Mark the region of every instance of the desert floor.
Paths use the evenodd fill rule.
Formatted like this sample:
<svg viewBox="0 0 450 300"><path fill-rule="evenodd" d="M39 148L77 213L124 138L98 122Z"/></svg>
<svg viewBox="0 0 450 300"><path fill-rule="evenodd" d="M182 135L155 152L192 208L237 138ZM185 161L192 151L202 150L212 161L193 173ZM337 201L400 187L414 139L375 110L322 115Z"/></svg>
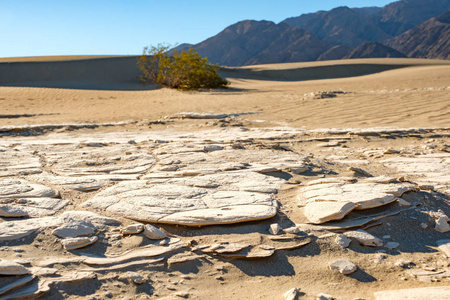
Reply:
<svg viewBox="0 0 450 300"><path fill-rule="evenodd" d="M0 213L0 258L23 265L35 276L33 286L17 287L10 292L2 292L2 287L17 280L16 276L0 275L0 300L22 292L49 299L182 299L284 299L284 292L298 287L300 299L314 299L321 292L339 299L389 299L373 295L378 291L441 286L440 299L449 299L450 261L450 244L439 249L440 241L450 240L450 231L434 229L437 224L450 215L450 61L395 59L375 59L269 65L223 69L220 73L232 83L228 89L183 92L132 82L135 57L127 57L113 68L109 64L115 57L35 58L0 59L0 122L0 203L5 211L25 211L22 219ZM94 202L111 189L129 181L168 188L194 186L209 195L214 188L230 191L236 190L272 196L278 209L274 217L240 219L234 224L232 212L226 222L220 215L214 224L169 221L161 224L138 214L139 204L125 200L122 208L111 209ZM408 191L395 197L395 202L365 211L354 210L341 221L312 225L304 211L307 204L306 190L313 180L324 180L320 184L363 185L369 182L382 188L389 184L409 187ZM67 251L51 231L65 222L57 219L63 212L87 210L118 220L121 226L94 225L98 241L89 247ZM161 248L173 247L174 251L123 260L125 264L101 262L104 268L74 259L117 257L153 246ZM10 188L14 182L36 189L33 184L43 185L57 192L58 205L41 205L24 192ZM163 242L150 240L141 233L131 235L121 234L121 229L138 221L162 228L168 236ZM341 247L335 241L337 235L362 228L379 239L373 247L354 237L349 247ZM53 226L18 227L28 234L20 236L6 230L11 226L32 219L50 222L42 218L52 218ZM339 259L348 259L359 269L349 276L329 269L329 263ZM243 174L240 183L213 176L227 172L217 167L225 162ZM276 223L283 229L296 228L295 232L268 233L270 225ZM263 250L260 258L253 258L238 245ZM340 222L362 220L373 219L357 226L343 227ZM71 61L67 66L57 70L64 75L52 76L58 62ZM130 167L124 156L134 154L138 165ZM122 64L127 64L127 78L119 76ZM99 64L92 73L83 71L93 63ZM217 252L224 244L237 249ZM251 178L252 189L246 187L243 178ZM210 177L208 183L189 183L192 179L201 181ZM23 75L27 69L42 72ZM45 256L60 260L48 263ZM168 260L180 256L179 264ZM373 192L361 189L360 195ZM157 209L173 209L163 205ZM229 156L219 154L229 150Z"/></svg>

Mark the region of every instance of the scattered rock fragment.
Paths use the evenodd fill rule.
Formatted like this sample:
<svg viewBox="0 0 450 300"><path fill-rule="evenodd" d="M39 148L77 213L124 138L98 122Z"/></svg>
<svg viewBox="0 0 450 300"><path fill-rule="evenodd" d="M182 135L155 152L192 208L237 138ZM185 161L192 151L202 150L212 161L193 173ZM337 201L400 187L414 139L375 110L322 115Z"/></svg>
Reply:
<svg viewBox="0 0 450 300"><path fill-rule="evenodd" d="M0 275L25 275L30 273L30 271L22 265L17 263L12 262L4 259L0 259Z"/></svg>
<svg viewBox="0 0 450 300"><path fill-rule="evenodd" d="M189 298L189 294L190 295L188 292L184 291L178 291L180 292L176 292L175 295L176 296L182 298Z"/></svg>
<svg viewBox="0 0 450 300"><path fill-rule="evenodd" d="M269 229L269 233L273 235L278 235L282 230L278 223L274 223L272 224L271 224Z"/></svg>
<svg viewBox="0 0 450 300"><path fill-rule="evenodd" d="M356 207L353 203L349 202L343 202L321 201L316 202L312 202L308 203L304 208L304 213L310 222L314 224L321 224L329 221L336 220L340 220Z"/></svg>
<svg viewBox="0 0 450 300"><path fill-rule="evenodd" d="M62 218L54 217L44 217L42 218L36 218L20 220L10 221L0 223L0 241L5 241L16 240L30 235L35 232L51 227L60 226L63 222Z"/></svg>
<svg viewBox="0 0 450 300"><path fill-rule="evenodd" d="M124 228L121 229L121 233L124 235L129 235L138 234L144 231L144 225L139 223L135 224L133 224L129 225Z"/></svg>
<svg viewBox="0 0 450 300"><path fill-rule="evenodd" d="M314 224L319 224L333 220L340 220L354 209L360 210L378 207L388 204L394 201L404 193L415 189L415 186L410 184L383 184L366 182L348 183L343 180L339 181L334 180L334 182L326 182L305 186L299 190L298 199L305 204L304 212L306 217Z"/></svg>
<svg viewBox="0 0 450 300"><path fill-rule="evenodd" d="M284 293L284 296L285 300L297 300L300 294L300 288L293 288Z"/></svg>
<svg viewBox="0 0 450 300"><path fill-rule="evenodd" d="M29 275L21 277L19 279L15 280L15 281L3 286L0 286L0 296L8 292L24 285L28 283L34 279L36 277L33 275Z"/></svg>
<svg viewBox="0 0 450 300"><path fill-rule="evenodd" d="M384 246L382 240L365 231L360 229L360 230L346 232L345 234L347 237L356 239L359 243L365 246L378 247Z"/></svg>
<svg viewBox="0 0 450 300"><path fill-rule="evenodd" d="M373 177L371 176L373 175L368 172L360 168L356 167L350 167L349 166L348 171L354 172L355 176L369 177Z"/></svg>
<svg viewBox="0 0 450 300"><path fill-rule="evenodd" d="M17 218L28 217L28 213L17 206L7 205L0 205L0 217L15 218Z"/></svg>
<svg viewBox="0 0 450 300"><path fill-rule="evenodd" d="M174 264L186 262L200 259L204 257L204 255L198 255L194 253L190 252L185 252L177 254L176 254L170 257L167 261L167 262L169 266Z"/></svg>
<svg viewBox="0 0 450 300"><path fill-rule="evenodd" d="M341 259L343 260L339 260L329 263L329 266L331 270L336 270L345 275L349 275L353 273L357 270L357 266L351 262L347 260Z"/></svg>
<svg viewBox="0 0 450 300"><path fill-rule="evenodd" d="M444 217L439 217L436 221L435 230L439 232L444 233L450 231L450 227L447 221Z"/></svg>
<svg viewBox="0 0 450 300"><path fill-rule="evenodd" d="M166 233L152 225L148 224L144 226L144 235L148 238L152 240L159 240L163 239L167 237Z"/></svg>
<svg viewBox="0 0 450 300"><path fill-rule="evenodd" d="M95 236L91 237L84 237L66 238L62 240L61 241L62 244L64 248L68 251L86 247L94 243L98 240L98 236Z"/></svg>
<svg viewBox="0 0 450 300"><path fill-rule="evenodd" d="M290 227L282 230L285 231L287 233L293 234L297 234L301 232L301 230L296 226L292 226L294 227Z"/></svg>
<svg viewBox="0 0 450 300"><path fill-rule="evenodd" d="M68 222L72 220L80 220L91 223L93 225L97 228L101 228L105 226L115 226L121 224L119 223L121 222L116 219L103 216L93 212L87 211L66 211L59 216L64 219L67 223Z"/></svg>
<svg viewBox="0 0 450 300"><path fill-rule="evenodd" d="M323 293L321 293L316 296L316 300L333 300L334 298L330 295Z"/></svg>
<svg viewBox="0 0 450 300"><path fill-rule="evenodd" d="M448 240L439 240L437 241L438 249L442 251L449 259L450 257L450 239L446 239Z"/></svg>
<svg viewBox="0 0 450 300"><path fill-rule="evenodd" d="M85 221L79 220L72 220L72 221L57 228L52 231L52 234L57 236L61 238L71 238L83 236L89 236L94 234L95 232L95 228L92 224Z"/></svg>
<svg viewBox="0 0 450 300"><path fill-rule="evenodd" d="M351 238L350 240L346 235L342 234L340 234L336 236L335 241L338 245L344 248L347 248L351 242Z"/></svg>
<svg viewBox="0 0 450 300"><path fill-rule="evenodd" d="M412 263L414 262L402 259L399 260L394 263L397 266L404 268L408 267L414 264Z"/></svg>
<svg viewBox="0 0 450 300"><path fill-rule="evenodd" d="M140 284L138 285L145 283L147 280L143 276L136 272L132 272L130 271L126 273L128 277L129 278L136 284Z"/></svg>

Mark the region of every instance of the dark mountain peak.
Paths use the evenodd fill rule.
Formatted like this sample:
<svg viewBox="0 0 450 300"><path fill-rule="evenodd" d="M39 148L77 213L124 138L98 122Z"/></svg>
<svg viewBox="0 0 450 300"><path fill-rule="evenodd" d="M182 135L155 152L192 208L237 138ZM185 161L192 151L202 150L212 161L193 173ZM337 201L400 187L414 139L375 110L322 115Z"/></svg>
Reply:
<svg viewBox="0 0 450 300"><path fill-rule="evenodd" d="M450 8L449 10L440 16L437 17L436 20L442 23L450 24Z"/></svg>
<svg viewBox="0 0 450 300"><path fill-rule="evenodd" d="M300 17L287 19L283 22L293 26L304 28L328 43L332 46L337 45L344 45L351 48L356 47L367 41L382 41L392 37L387 34L370 18L354 9L345 6L341 6L328 11L313 16L307 15L301 15Z"/></svg>
<svg viewBox="0 0 450 300"><path fill-rule="evenodd" d="M450 10L440 16L430 19L418 26L392 39L385 41L386 45L404 53L410 57L421 58L450 59Z"/></svg>
<svg viewBox="0 0 450 300"><path fill-rule="evenodd" d="M393 57L400 58L404 58L407 56L402 53L394 49L382 44L375 42L366 42L352 51L352 52L345 57L344 58L352 59L357 58L389 58Z"/></svg>
<svg viewBox="0 0 450 300"><path fill-rule="evenodd" d="M377 7L373 6L374 7L368 7L356 8L352 8L352 10L354 10L356 12L366 16L372 16L376 14L381 12L382 8L381 7Z"/></svg>
<svg viewBox="0 0 450 300"><path fill-rule="evenodd" d="M243 35L244 34L248 34L249 32L263 30L276 25L274 22L268 21L244 20L229 26L223 31L226 32L234 32L234 33Z"/></svg>
<svg viewBox="0 0 450 300"><path fill-rule="evenodd" d="M327 48L325 43L312 35L306 30L290 26L284 23L276 24L274 22L266 21L245 20L232 25L227 28L215 36L206 40L201 43L194 46L200 54L207 57L211 62L229 66L239 66L251 64L302 61L315 60Z"/></svg>
<svg viewBox="0 0 450 300"><path fill-rule="evenodd" d="M385 6L377 16L380 24L384 31L394 36L398 35L420 24L433 17L440 15L450 9L450 0L403 0L394 2Z"/></svg>

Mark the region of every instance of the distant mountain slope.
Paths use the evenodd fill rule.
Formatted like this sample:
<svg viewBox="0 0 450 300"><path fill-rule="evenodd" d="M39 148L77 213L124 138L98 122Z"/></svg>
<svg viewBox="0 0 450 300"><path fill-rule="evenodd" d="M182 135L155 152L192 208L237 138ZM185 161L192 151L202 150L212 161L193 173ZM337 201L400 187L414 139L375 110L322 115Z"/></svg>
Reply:
<svg viewBox="0 0 450 300"><path fill-rule="evenodd" d="M327 12L319 12L313 15L303 15L296 18L290 18L283 21L284 23L301 28L304 28L332 45L344 45L353 48L358 46L367 41L382 41L392 37L386 33L369 17L365 15L347 7L339 7Z"/></svg>
<svg viewBox="0 0 450 300"><path fill-rule="evenodd" d="M210 62L230 66L239 66L256 64L329 60L360 57L404 57L404 54L410 57L433 58L442 58L449 59L449 41L447 16L437 17L450 9L450 0L401 0L382 7L364 7L360 8L338 7L328 11L320 11L286 19L279 24L269 21L257 21L247 20L231 25L216 35L194 46L201 55L208 57ZM188 48L181 44L177 49Z"/></svg>
<svg viewBox="0 0 450 300"><path fill-rule="evenodd" d="M387 33L393 36L396 36L419 25L429 19L440 15L444 12L450 9L450 0L402 0L386 5L375 17L381 28Z"/></svg>
<svg viewBox="0 0 450 300"><path fill-rule="evenodd" d="M327 44L305 30L296 28L285 24L277 24L267 21L254 21L246 20L230 26L215 36L204 41L194 46L197 51L204 56L208 57L209 61L223 65L232 66L239 66L251 64L283 62L304 61L315 60L321 53L327 49Z"/></svg>
<svg viewBox="0 0 450 300"><path fill-rule="evenodd" d="M419 58L427 58L450 59L450 10L436 18L432 18L419 26L412 29L396 37L385 42L384 44L404 53L410 57Z"/></svg>
<svg viewBox="0 0 450 300"><path fill-rule="evenodd" d="M381 12L382 8L381 7L377 7L373 6L375 7L370 7L354 8L350 8L353 10L358 13L368 16L374 15Z"/></svg>
<svg viewBox="0 0 450 300"><path fill-rule="evenodd" d="M348 59L361 58L404 58L407 56L402 53L396 50L382 44L375 42L366 42L352 51L351 53L344 57L344 58Z"/></svg>
<svg viewBox="0 0 450 300"><path fill-rule="evenodd" d="M343 58L347 55L352 51L351 49L343 45L338 45L329 49L325 52L320 55L317 60L319 61L330 60L338 60Z"/></svg>

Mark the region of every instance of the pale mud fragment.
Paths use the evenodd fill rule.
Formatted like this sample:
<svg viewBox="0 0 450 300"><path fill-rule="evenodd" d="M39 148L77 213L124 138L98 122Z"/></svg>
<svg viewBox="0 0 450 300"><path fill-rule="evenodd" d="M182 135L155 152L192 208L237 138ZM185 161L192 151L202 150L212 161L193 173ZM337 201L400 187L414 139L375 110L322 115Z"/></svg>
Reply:
<svg viewBox="0 0 450 300"><path fill-rule="evenodd" d="M345 232L345 236L349 238L353 238L357 240L360 244L367 246L376 247L383 246L383 241L369 233L365 231L360 229L361 230L351 231Z"/></svg>
<svg viewBox="0 0 450 300"><path fill-rule="evenodd" d="M300 292L300 288L293 288L284 293L284 296L285 300L297 300L299 296Z"/></svg>
<svg viewBox="0 0 450 300"><path fill-rule="evenodd" d="M148 238L152 240L159 240L163 239L167 237L166 233L159 229L154 226L147 224L144 228L144 235Z"/></svg>
<svg viewBox="0 0 450 300"><path fill-rule="evenodd" d="M88 265L103 265L116 264L139 258L143 258L154 257L173 252L177 251L181 249L186 246L184 242L179 242L168 245L170 246L153 246L146 248L135 249L130 252L121 255L108 257L105 258L101 257L87 257L82 260L82 262Z"/></svg>
<svg viewBox="0 0 450 300"><path fill-rule="evenodd" d="M94 190L112 181L129 180L137 179L139 175L144 174L155 164L155 157L147 150L128 144L109 144L105 145L97 143L99 147L93 147L88 143L81 143L77 145L74 144L43 146L38 147L39 151L45 158L47 165L51 166L53 176L46 175L46 179L53 184L63 186L77 190ZM71 176L78 179L70 179Z"/></svg>
<svg viewBox="0 0 450 300"><path fill-rule="evenodd" d="M189 177L173 178L167 177L166 179L156 178L150 179L148 175L143 177L148 179L148 184L172 184L181 185L204 188L213 188L218 190L241 191L254 192L272 194L277 193L278 189L285 183L285 180L278 178L261 174L251 171L236 171L232 172L226 172L215 174L210 174L202 176Z"/></svg>
<svg viewBox="0 0 450 300"><path fill-rule="evenodd" d="M69 238L74 238L82 236L90 236L94 234L96 229L94 225L89 222L88 222L81 220L71 220L71 221L57 228L52 231L52 234L56 236L64 239Z"/></svg>
<svg viewBox="0 0 450 300"><path fill-rule="evenodd" d="M0 275L25 275L30 273L30 271L22 265L14 262L3 259L0 259Z"/></svg>
<svg viewBox="0 0 450 300"><path fill-rule="evenodd" d="M170 267L170 265L192 261L201 259L205 257L205 255L198 255L194 253L190 252L184 252L182 253L176 254L170 257L167 261Z"/></svg>
<svg viewBox="0 0 450 300"><path fill-rule="evenodd" d="M11 218L17 218L28 217L28 213L17 206L5 205L0 205L0 217Z"/></svg>
<svg viewBox="0 0 450 300"><path fill-rule="evenodd" d="M0 156L0 177L6 177L22 175L38 174L42 172L42 166L39 160L39 156L32 155L26 151L22 151L15 149L1 147Z"/></svg>
<svg viewBox="0 0 450 300"><path fill-rule="evenodd" d="M65 222L69 222L72 220L80 220L91 223L93 225L97 228L102 228L105 226L116 226L120 224L120 221L116 219L108 217L103 216L93 212L87 211L64 211L59 217L63 218Z"/></svg>
<svg viewBox="0 0 450 300"><path fill-rule="evenodd" d="M332 270L336 270L345 275L349 275L353 273L357 270L357 266L348 260L342 259L340 260L339 260L332 262L329 263L329 268Z"/></svg>
<svg viewBox="0 0 450 300"><path fill-rule="evenodd" d="M449 259L450 257L450 239L446 239L448 240L439 240L436 242L438 246L438 249L444 253Z"/></svg>
<svg viewBox="0 0 450 300"><path fill-rule="evenodd" d="M222 254L229 253L235 253L247 248L251 246L249 244L229 243L231 244L225 243L223 244L215 244L203 249L202 248L202 252L207 253L218 253Z"/></svg>
<svg viewBox="0 0 450 300"><path fill-rule="evenodd" d="M83 204L87 208L101 209L128 218L146 222L178 224L191 226L233 223L269 218L275 215L277 211L277 204L271 195L260 194L251 192L231 191L222 191L172 184L148 184L144 181L134 181L132 182L123 182L105 190Z"/></svg>
<svg viewBox="0 0 450 300"><path fill-rule="evenodd" d="M262 246L257 246L249 248L248 247L246 248L242 251L235 253L225 253L219 254L222 256L227 258L236 259L257 259L266 258L271 256L275 253L276 249L266 249L261 245Z"/></svg>
<svg viewBox="0 0 450 300"><path fill-rule="evenodd" d="M147 267L151 266L153 267L157 267L162 266L162 265L158 263L162 263L165 259L166 258L161 258L157 259L141 259L137 261L132 261L127 263L119 264L115 264L109 267L98 267L86 269L81 269L81 271L98 272L105 272L116 271L124 269L129 269L129 268L143 265Z"/></svg>
<svg viewBox="0 0 450 300"><path fill-rule="evenodd" d="M422 185L434 184L434 188L448 188L450 185L450 153L436 153L434 154L418 155L414 157L395 157L381 161L384 165L395 169L402 174L407 174L413 178L417 182Z"/></svg>
<svg viewBox="0 0 450 300"><path fill-rule="evenodd" d="M100 176L79 177L59 176L54 175L47 172L44 172L38 175L29 176L29 178L36 182L43 183L50 183L55 186L83 192L95 191L111 183Z"/></svg>
<svg viewBox="0 0 450 300"><path fill-rule="evenodd" d="M47 228L56 227L61 225L65 222L62 218L54 217L43 217L41 218L27 219L23 220L9 221L0 223L0 241L7 241L14 240L28 236L35 232L47 229Z"/></svg>
<svg viewBox="0 0 450 300"><path fill-rule="evenodd" d="M50 286L52 281L46 279L44 280L34 280L30 282L32 283L27 284L24 288L16 290L16 289L12 290L8 293L0 296L0 300L17 299L36 299L44 295L50 291Z"/></svg>
<svg viewBox="0 0 450 300"><path fill-rule="evenodd" d="M121 229L121 233L124 235L129 235L138 234L144 231L144 224L138 223L136 224L132 224L125 227Z"/></svg>
<svg viewBox="0 0 450 300"><path fill-rule="evenodd" d="M340 220L346 216L349 212L356 208L355 204L350 202L343 202L321 201L308 203L304 208L303 213L311 223L316 224L321 224L329 221L336 220Z"/></svg>
<svg viewBox="0 0 450 300"><path fill-rule="evenodd" d="M34 280L35 276L31 275L29 275L21 277L14 281L5 285L1 285L0 288L0 297L10 291L18 288Z"/></svg>
<svg viewBox="0 0 450 300"><path fill-rule="evenodd" d="M298 199L305 204L304 211L305 215L311 223L319 224L333 220L339 220L346 216L352 209L360 210L378 207L388 204L397 200L403 193L414 190L416 186L405 184L385 184L358 182L358 183L330 182L325 181L325 183L319 183L306 186L300 189L298 195Z"/></svg>
<svg viewBox="0 0 450 300"><path fill-rule="evenodd" d="M343 234L340 234L336 236L335 241L338 245L344 248L346 248L350 245L351 241L347 236Z"/></svg>
<svg viewBox="0 0 450 300"><path fill-rule="evenodd" d="M33 217L40 217L54 214L68 204L69 200L63 200L59 199L59 191L40 184L36 184L22 179L4 178L0 178L0 204L6 204L8 208L6 210L4 217L6 217L7 211L16 211L21 218L27 215ZM13 213L10 217L14 217Z"/></svg>
<svg viewBox="0 0 450 300"><path fill-rule="evenodd" d="M91 237L84 237L66 238L62 240L61 241L62 244L64 248L68 251L86 247L94 243L98 240L98 236L95 236Z"/></svg>

